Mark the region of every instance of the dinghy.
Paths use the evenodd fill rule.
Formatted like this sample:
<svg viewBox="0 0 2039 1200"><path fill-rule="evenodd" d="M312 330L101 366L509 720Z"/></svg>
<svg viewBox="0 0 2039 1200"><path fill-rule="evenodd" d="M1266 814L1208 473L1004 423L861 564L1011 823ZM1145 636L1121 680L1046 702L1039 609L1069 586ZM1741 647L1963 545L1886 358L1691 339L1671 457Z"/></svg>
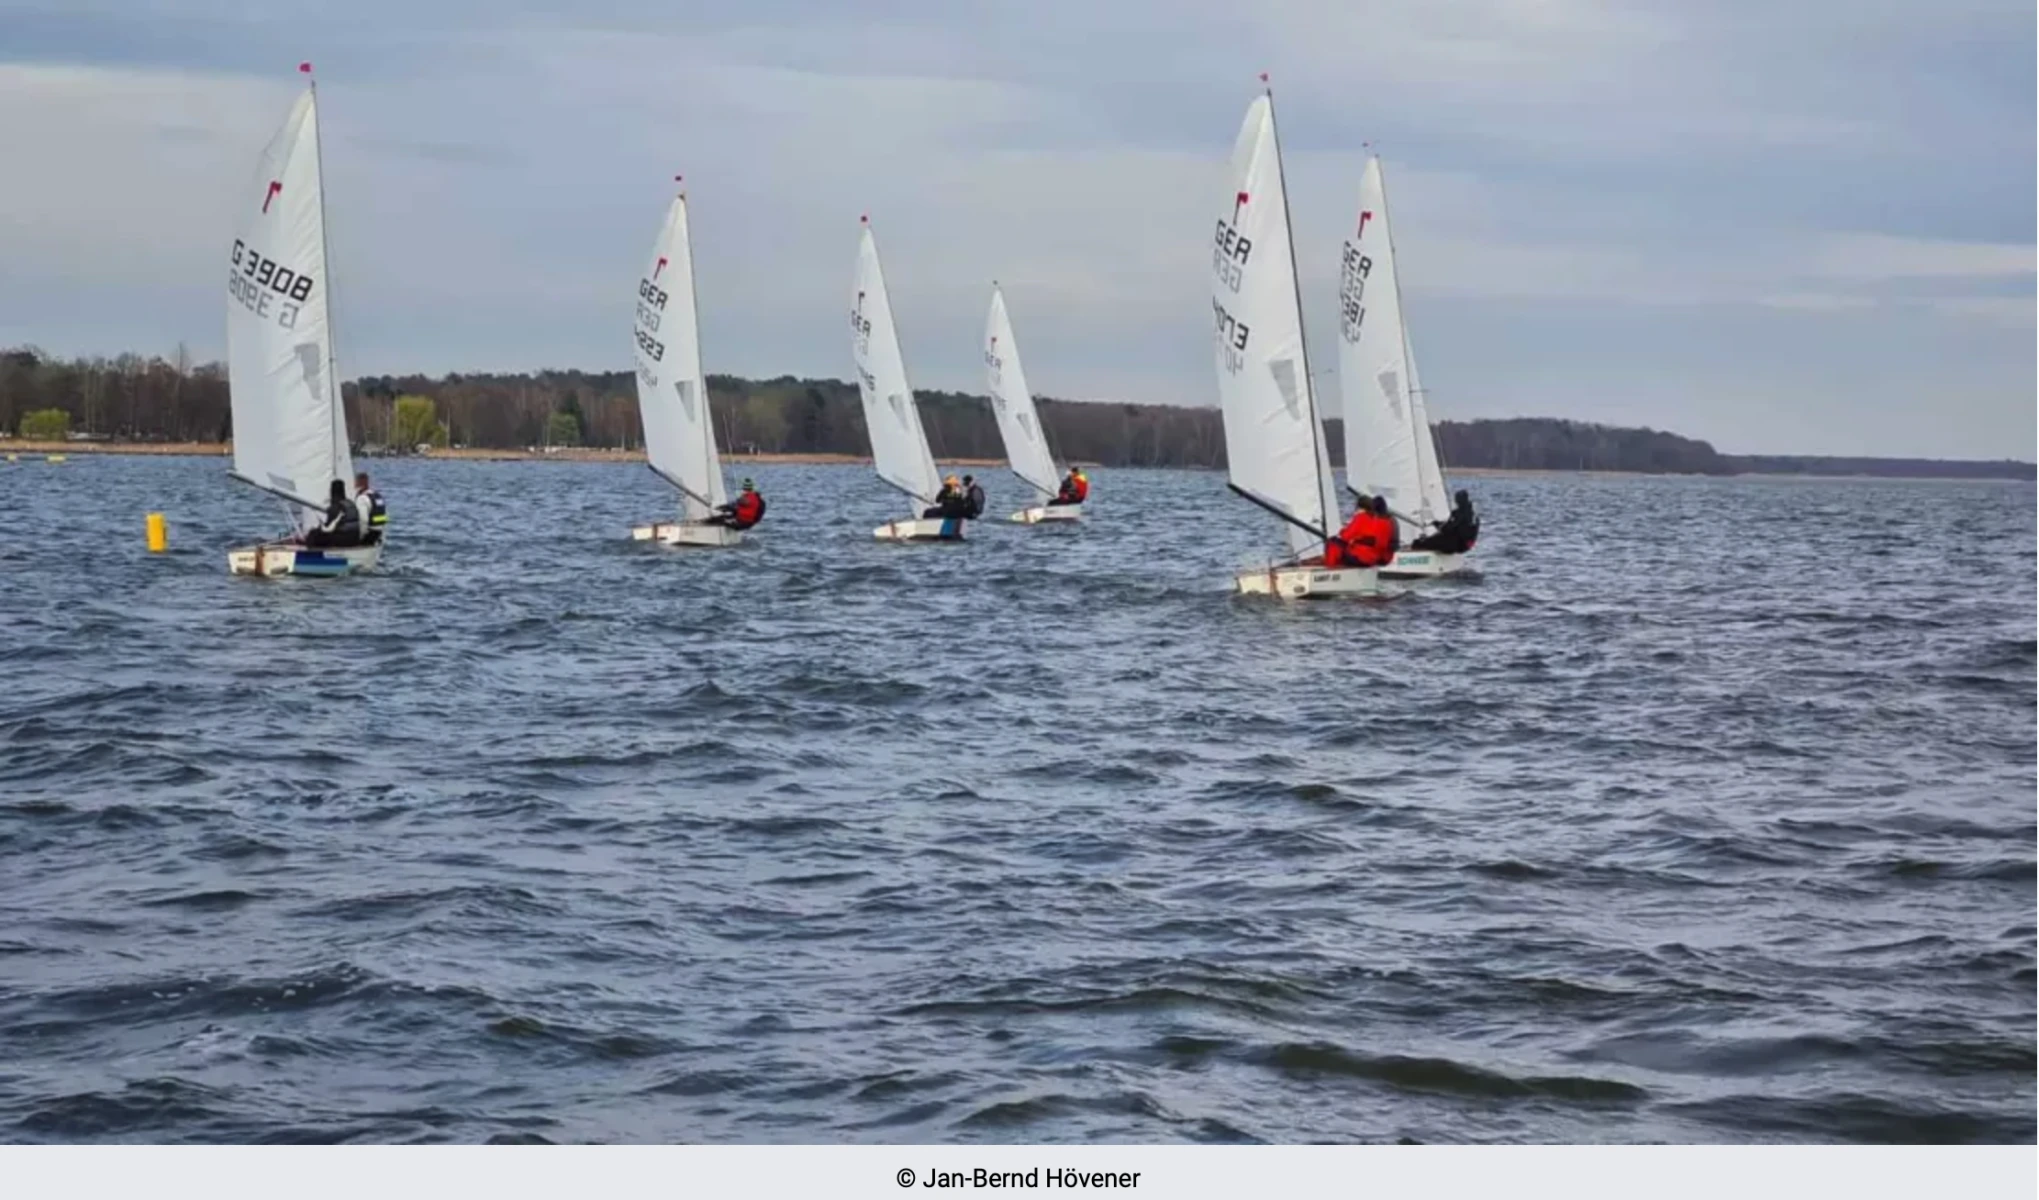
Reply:
<svg viewBox="0 0 2039 1200"><path fill-rule="evenodd" d="M873 537L886 541L961 540L963 520L953 518L925 518L920 515L935 503L941 482L908 380L869 219L864 217L850 319L858 385L877 477L905 495L911 505L909 517L877 527Z"/></svg>
<svg viewBox="0 0 2039 1200"><path fill-rule="evenodd" d="M1290 557L1235 576L1239 593L1297 598L1371 596L1378 592L1377 573L1371 568L1323 566L1323 547L1339 515L1307 358L1292 241L1271 93L1264 93L1250 106L1233 152L1229 189L1217 217L1212 254L1216 365L1231 490L1284 521Z"/></svg>
<svg viewBox="0 0 2039 1200"><path fill-rule="evenodd" d="M987 324L984 356L987 368L989 389L998 426L1011 471L1038 494L1035 502L1010 515L1011 522L1033 525L1044 522L1073 523L1081 520L1081 505L1052 505L1045 503L1059 493L1059 474L1047 446L1035 403L1027 386L1001 288L994 282Z"/></svg>
<svg viewBox="0 0 2039 1200"><path fill-rule="evenodd" d="M735 545L744 540L741 531L708 521L728 499L714 434L711 411L700 359L697 310L685 192L676 194L637 286L634 329L636 380L648 464L652 472L679 492L681 520L637 525L632 530L632 538L677 547L715 547Z"/></svg>
<svg viewBox="0 0 2039 1200"><path fill-rule="evenodd" d="M319 526L332 480L352 485L353 469L331 328L330 286L315 83L309 81L281 127L263 151L256 174L236 200L239 208L228 276L227 323L234 478L283 501L295 532L277 540L228 551L229 571L234 575L331 577L374 568L383 545L314 548L302 545L303 534Z"/></svg>
<svg viewBox="0 0 2039 1200"><path fill-rule="evenodd" d="M1380 159L1373 157L1363 176L1355 235L1343 244L1340 275L1340 380L1344 406L1344 436L1348 486L1358 494L1384 496L1402 529L1405 543L1425 533L1448 514L1450 507L1403 314ZM1386 578L1430 578L1462 571L1464 555L1402 549L1379 573Z"/></svg>

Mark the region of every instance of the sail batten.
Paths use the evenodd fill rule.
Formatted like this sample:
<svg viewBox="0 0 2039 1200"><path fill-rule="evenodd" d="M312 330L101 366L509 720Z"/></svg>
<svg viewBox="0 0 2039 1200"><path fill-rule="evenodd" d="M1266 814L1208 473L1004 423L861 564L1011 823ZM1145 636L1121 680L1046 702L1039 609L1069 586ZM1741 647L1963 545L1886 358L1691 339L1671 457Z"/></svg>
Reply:
<svg viewBox="0 0 2039 1200"><path fill-rule="evenodd" d="M1285 523L1290 551L1300 556L1321 550L1320 540L1336 523L1338 513L1305 346L1285 188L1271 98L1263 94L1250 106L1232 154L1229 193L1217 216L1211 253L1215 359L1231 483L1263 504L1294 519Z"/></svg>
<svg viewBox="0 0 2039 1200"><path fill-rule="evenodd" d="M984 356L994 412L1012 472L1046 498L1058 494L1059 476L1041 427L1037 407L1025 379L1013 331L1001 290L994 286L987 322Z"/></svg>
<svg viewBox="0 0 2039 1200"><path fill-rule="evenodd" d="M933 504L941 482L907 376L874 237L867 223L862 232L850 314L853 356L858 374L858 387L877 475L918 502L911 515L918 517L922 509Z"/></svg>
<svg viewBox="0 0 2039 1200"><path fill-rule="evenodd" d="M657 471L680 490L682 513L688 521L702 521L728 500L700 356L697 309L686 196L675 196L638 285L633 333L638 395L648 458Z"/></svg>
<svg viewBox="0 0 2039 1200"><path fill-rule="evenodd" d="M1426 523L1441 519L1449 507L1403 311L1381 160L1370 159L1362 180L1356 229L1342 247L1340 270L1340 331L1339 370L1344 412L1344 435L1348 483L1361 493L1384 496L1392 509Z"/></svg>
<svg viewBox="0 0 2039 1200"><path fill-rule="evenodd" d="M263 151L254 176L240 195L228 270L227 329L234 474L266 490L298 499L294 518L301 529L315 525L333 479L351 483L353 468L331 334L330 293L316 94L307 87Z"/></svg>

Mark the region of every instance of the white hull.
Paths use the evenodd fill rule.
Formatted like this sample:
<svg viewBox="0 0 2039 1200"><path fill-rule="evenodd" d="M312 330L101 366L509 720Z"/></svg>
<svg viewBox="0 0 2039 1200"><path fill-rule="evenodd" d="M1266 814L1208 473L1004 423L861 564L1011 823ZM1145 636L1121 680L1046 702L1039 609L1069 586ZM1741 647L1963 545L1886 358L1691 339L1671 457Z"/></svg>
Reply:
<svg viewBox="0 0 2039 1200"><path fill-rule="evenodd" d="M667 522L635 526L631 532L633 540L642 541L657 541L667 546L678 547L724 547L738 545L743 541L743 533L727 526L692 522Z"/></svg>
<svg viewBox="0 0 2039 1200"><path fill-rule="evenodd" d="M1380 594L1377 571L1367 568L1347 568L1327 569L1320 566L1290 566L1270 566L1263 570L1242 573L1236 577L1238 592L1243 595L1270 595L1288 599L1318 598L1373 597Z"/></svg>
<svg viewBox="0 0 2039 1200"><path fill-rule="evenodd" d="M921 518L896 521L874 529L874 537L881 541L958 541L963 539L963 520L954 518Z"/></svg>
<svg viewBox="0 0 2039 1200"><path fill-rule="evenodd" d="M378 565L382 545L313 548L285 542L273 542L229 550L228 556L229 574L271 577L289 575L313 577L335 577L374 569Z"/></svg>
<svg viewBox="0 0 2039 1200"><path fill-rule="evenodd" d="M1062 523L1076 523L1082 520L1080 505L1044 505L1026 508L1009 516L1010 522L1030 525L1047 522Z"/></svg>
<svg viewBox="0 0 2039 1200"><path fill-rule="evenodd" d="M1464 570L1465 556L1461 554L1448 554L1425 551L1402 550L1386 567L1379 570L1380 577L1391 579L1427 579L1459 574Z"/></svg>

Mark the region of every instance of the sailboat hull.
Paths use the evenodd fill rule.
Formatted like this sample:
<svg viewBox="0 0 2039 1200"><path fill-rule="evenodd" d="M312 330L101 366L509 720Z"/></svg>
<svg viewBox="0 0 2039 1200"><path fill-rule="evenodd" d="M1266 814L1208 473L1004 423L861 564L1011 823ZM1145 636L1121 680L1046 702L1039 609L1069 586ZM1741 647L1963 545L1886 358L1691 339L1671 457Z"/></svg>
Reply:
<svg viewBox="0 0 2039 1200"><path fill-rule="evenodd" d="M1236 578L1237 591L1243 595L1265 595L1288 599L1366 598L1379 595L1378 572L1368 568L1347 568L1327 569L1320 566L1291 565L1269 567L1262 570L1241 573Z"/></svg>
<svg viewBox="0 0 2039 1200"><path fill-rule="evenodd" d="M1010 522L1031 525L1042 523L1077 523L1082 520L1081 505L1044 505L1026 508L1009 516Z"/></svg>
<svg viewBox="0 0 2039 1200"><path fill-rule="evenodd" d="M289 575L319 578L335 577L372 570L378 565L382 545L312 548L285 542L274 542L233 549L227 553L230 575L272 577Z"/></svg>
<svg viewBox="0 0 2039 1200"><path fill-rule="evenodd" d="M874 529L874 539L882 541L906 542L913 541L963 541L963 521L955 518L919 518L893 522Z"/></svg>
<svg viewBox="0 0 2039 1200"><path fill-rule="evenodd" d="M713 525L702 522L662 522L632 527L632 540L643 541L656 541L669 547L692 547L713 548L739 545L744 540L741 532L724 525Z"/></svg>
<svg viewBox="0 0 2039 1200"><path fill-rule="evenodd" d="M1410 580L1435 578L1459 574L1465 571L1465 556L1461 554L1446 554L1427 551L1404 551L1397 553L1394 559L1378 573L1385 579Z"/></svg>

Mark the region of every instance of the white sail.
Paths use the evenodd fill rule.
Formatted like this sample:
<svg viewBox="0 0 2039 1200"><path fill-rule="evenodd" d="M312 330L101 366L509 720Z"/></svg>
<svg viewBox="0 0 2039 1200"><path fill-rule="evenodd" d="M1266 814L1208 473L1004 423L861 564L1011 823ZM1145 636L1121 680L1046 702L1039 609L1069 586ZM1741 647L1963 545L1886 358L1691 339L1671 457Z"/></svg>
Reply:
<svg viewBox="0 0 2039 1200"><path fill-rule="evenodd" d="M917 501L913 516L932 504L940 489L940 479L908 381L873 235L867 222L862 231L850 319L860 395L877 475Z"/></svg>
<svg viewBox="0 0 2039 1200"><path fill-rule="evenodd" d="M702 520L727 499L701 360L686 199L683 193L675 197L637 289L634 335L638 394L648 460L654 469L681 490L683 515L690 521Z"/></svg>
<svg viewBox="0 0 2039 1200"><path fill-rule="evenodd" d="M1426 393L1422 386L1412 345L1407 335L1405 322L1404 346L1409 378L1411 419L1417 446L1422 499L1415 514L1424 524L1424 532L1428 532L1429 522L1444 520L1451 507L1446 488L1435 435L1428 416Z"/></svg>
<svg viewBox="0 0 2039 1200"><path fill-rule="evenodd" d="M353 470L330 329L330 297L315 91L307 87L262 155L257 171L241 196L230 260L227 319L234 474L264 490L302 502L295 514L301 528L316 524L335 478L351 486Z"/></svg>
<svg viewBox="0 0 2039 1200"><path fill-rule="evenodd" d="M1216 364L1230 478L1233 485L1320 532L1333 532L1338 513L1305 351L1285 190L1271 99L1263 94L1250 106L1233 152L1229 189L1217 219L1212 253ZM1320 535L1287 524L1289 546L1299 555L1321 550Z"/></svg>
<svg viewBox="0 0 2039 1200"><path fill-rule="evenodd" d="M985 356L990 393L1000 433L1013 474L1048 498L1059 491L1059 476L1045 440L1034 400L1026 383L1002 291L994 284L986 331Z"/></svg>
<svg viewBox="0 0 2039 1200"><path fill-rule="evenodd" d="M1364 494L1385 496L1392 510L1425 523L1442 518L1448 509L1434 441L1427 419L1403 315L1381 164L1377 157L1369 161L1361 185L1355 234L1343 244L1340 280L1340 380L1344 403L1344 435L1348 482Z"/></svg>

